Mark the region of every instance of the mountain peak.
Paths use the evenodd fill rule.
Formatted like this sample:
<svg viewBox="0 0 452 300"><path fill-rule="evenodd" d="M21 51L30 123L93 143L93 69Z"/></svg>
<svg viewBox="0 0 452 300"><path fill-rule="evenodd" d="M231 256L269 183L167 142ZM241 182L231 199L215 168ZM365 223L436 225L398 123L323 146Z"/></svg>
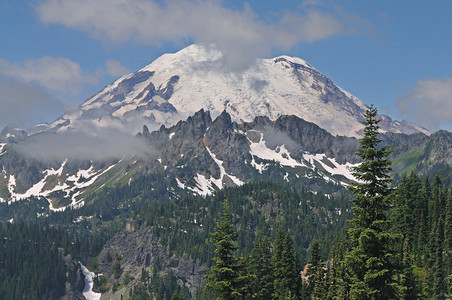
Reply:
<svg viewBox="0 0 452 300"><path fill-rule="evenodd" d="M151 130L158 128L162 125L170 126L202 109L210 112L214 118L226 110L235 122L251 121L257 116L266 116L273 121L282 115L295 115L317 125L335 135L341 135L359 137L363 126L361 122L367 106L360 100L339 87L301 58L282 56L270 59L260 59L248 69L240 72L232 72L222 67L222 53L212 45L194 44L175 53L163 55L142 69L134 73L120 78L86 101L77 112L65 115L49 126L58 131L80 127L82 123L87 122L92 126L105 127L112 126L126 128L133 132L138 132L145 123ZM410 133L422 131L419 127L409 124L393 121L387 118L382 127L383 131Z"/></svg>

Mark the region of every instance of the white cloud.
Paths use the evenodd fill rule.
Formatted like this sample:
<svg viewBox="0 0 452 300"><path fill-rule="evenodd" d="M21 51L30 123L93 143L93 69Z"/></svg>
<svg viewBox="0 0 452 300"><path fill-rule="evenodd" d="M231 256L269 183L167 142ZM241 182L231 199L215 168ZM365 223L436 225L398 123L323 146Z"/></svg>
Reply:
<svg viewBox="0 0 452 300"><path fill-rule="evenodd" d="M83 76L80 64L63 57L47 57L31 60L27 60L22 63L10 63L0 59L0 73L18 79L28 82L34 82L52 90L63 92L71 92L75 93L80 91L83 83L93 81L93 78L88 79Z"/></svg>
<svg viewBox="0 0 452 300"><path fill-rule="evenodd" d="M123 132L110 129L101 129L97 128L87 131L82 128L81 130L61 133L46 133L33 136L17 145L15 149L28 156L43 161L61 161L65 159L78 160L94 160L101 161L115 158L119 159L125 157L129 158L133 156L144 157L156 153L155 149L152 145L150 141Z"/></svg>
<svg viewBox="0 0 452 300"><path fill-rule="evenodd" d="M100 77L108 75L114 77L118 77L129 72L128 69L115 60L107 60L104 67L100 67L94 72L90 74L85 74L79 64L66 58L58 57L45 57L33 60L28 60L22 63L12 63L0 59L0 130L4 125L14 124L21 126L31 126L41 121L51 122L60 114L65 112L63 111L71 105L62 101L58 98L77 94L87 85L92 85L97 83Z"/></svg>
<svg viewBox="0 0 452 300"><path fill-rule="evenodd" d="M79 63L63 57L51 57L48 56L31 60L27 60L22 63L12 63L0 59L0 74L18 80L25 82L38 84L50 90L65 93L76 94L82 90L86 84L90 85L97 84L100 77L107 75L117 77L129 73L128 69L115 60L107 60L104 67L100 67L94 72L89 74L83 71Z"/></svg>
<svg viewBox="0 0 452 300"><path fill-rule="evenodd" d="M120 64L121 63L115 60L107 60L105 64L105 70L106 74L107 74L114 77L119 77L126 74L130 73L129 69L126 67Z"/></svg>
<svg viewBox="0 0 452 300"><path fill-rule="evenodd" d="M448 78L446 79L431 79L419 80L410 93L397 99L397 105L400 112L412 121L429 127L433 129L437 129L443 127L448 127L448 130L451 130L452 118L452 78Z"/></svg>
<svg viewBox="0 0 452 300"><path fill-rule="evenodd" d="M288 50L299 42L312 42L339 34L347 33L345 27L350 27L350 21L346 15L335 16L331 13L324 13L311 9L307 10L302 13L285 12L276 23L267 23L263 21L246 5L243 10L233 10L222 6L222 1L210 0L168 0L164 2L153 0L48 0L37 6L37 13L42 22L52 24L60 24L71 28L88 32L95 38L106 42L123 43L132 41L140 44L151 45L159 45L165 42L195 41L208 44L215 43L225 54L224 59L228 66L234 69L255 58L270 55L273 48Z"/></svg>
<svg viewBox="0 0 452 300"><path fill-rule="evenodd" d="M64 103L37 85L33 85L16 79L0 76L0 129L4 126L11 124L19 126L32 126L38 122L47 121L52 121L55 114L64 112Z"/></svg>

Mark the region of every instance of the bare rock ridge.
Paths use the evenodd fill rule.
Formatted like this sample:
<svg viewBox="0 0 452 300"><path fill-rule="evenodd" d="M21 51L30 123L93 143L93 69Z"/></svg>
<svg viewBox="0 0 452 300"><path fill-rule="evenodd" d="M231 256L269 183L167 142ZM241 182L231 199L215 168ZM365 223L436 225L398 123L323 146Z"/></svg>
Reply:
<svg viewBox="0 0 452 300"><path fill-rule="evenodd" d="M313 190L333 193L354 180L351 167L359 161L355 154L359 141L354 137L335 136L315 124L294 116L283 115L274 120L266 116L256 116L252 122L235 122L226 109L213 120L209 111L202 109L191 116L171 127L160 126L159 130L151 131L145 126L137 138L148 144L153 150L148 156L99 161L84 160L40 161L25 156L11 147L0 155L2 170L0 177L0 202L10 203L35 197L47 204L36 210L39 215L51 211L82 207L88 197L106 184L111 187L121 183L130 186L143 175L153 174L157 181L165 184L164 190L168 192L168 196L187 193L192 194L207 195L227 186L236 186L250 181L267 180L299 186L306 186ZM392 133L381 134L384 144L391 144L395 151L391 157L394 163L394 170L402 174L414 169L422 174L431 170L450 170L451 160L451 133L441 131L428 136L421 133L411 135ZM40 135L55 133L47 132Z"/></svg>
<svg viewBox="0 0 452 300"><path fill-rule="evenodd" d="M188 287L193 296L197 288L201 285L208 270L207 266L199 261L188 257L181 257L174 255L168 253L161 244L158 237L154 234L152 229L143 225L141 228L131 232L123 230L113 236L107 243L99 255L98 261L100 273L112 273L115 264L119 258L124 268L123 276L127 273L134 275L139 280L142 268L147 268L150 266L158 266L160 270L171 271L181 281L180 286L184 285ZM123 278L118 279L119 283Z"/></svg>

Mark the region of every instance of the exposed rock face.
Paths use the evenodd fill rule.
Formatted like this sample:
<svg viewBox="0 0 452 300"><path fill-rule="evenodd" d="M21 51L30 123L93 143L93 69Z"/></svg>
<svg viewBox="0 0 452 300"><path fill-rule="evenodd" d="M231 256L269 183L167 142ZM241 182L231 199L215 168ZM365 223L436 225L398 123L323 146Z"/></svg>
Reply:
<svg viewBox="0 0 452 300"><path fill-rule="evenodd" d="M71 274L75 274L74 286L72 286L70 282L66 282L65 291L65 295L59 299L61 300L83 300L87 299L83 296L82 291L84 287L84 277L80 269L80 264L73 259L71 255L66 255L68 256L63 256L64 261L67 268ZM59 250L62 255L64 250L60 248Z"/></svg>
<svg viewBox="0 0 452 300"><path fill-rule="evenodd" d="M328 190L323 190L324 194L339 191L341 185L346 185L353 181L351 166L360 162L355 152L359 145L359 140L353 137L335 136L313 123L304 120L296 116L281 116L274 121L264 116L255 117L251 122L234 122L230 114L223 110L213 121L210 112L201 109L184 121L180 121L174 126L167 128L163 125L158 130L150 132L148 126L143 126L143 131L137 137L149 143L152 154L127 159L107 161L58 161L44 162L26 157L12 148L0 155L0 202L21 200L31 196L44 197L49 203L49 209L54 210L84 201L84 195L96 189L90 187L101 186L106 179L114 177L118 181L127 176L122 182L130 182L144 174L159 174L168 186L168 192L174 195L188 193L206 195L226 186L240 185L245 182L261 180L270 180L281 183L284 181L299 187L304 186L320 192L328 184ZM391 158L395 164L394 171L415 170L421 174L440 169L443 174L451 174L452 152L451 132L441 131L429 136L419 133L410 135L391 133L380 134L384 145L390 145L394 151Z"/></svg>
<svg viewBox="0 0 452 300"><path fill-rule="evenodd" d="M208 270L206 266L199 262L187 257L180 257L168 254L160 243L158 238L149 227L143 226L137 230L132 232L123 230L118 233L106 243L98 258L99 272L105 274L111 274L118 257L120 257L121 264L124 269L123 275L126 271L132 274L141 274L141 268L147 268L151 266L160 270L167 272L171 270L176 277L180 280L179 284L187 286L193 296L197 288L201 285ZM108 256L114 257L109 261Z"/></svg>
<svg viewBox="0 0 452 300"><path fill-rule="evenodd" d="M452 133L442 130L433 134L429 140L426 146L426 150L431 163L438 162L446 163L447 165L452 166Z"/></svg>

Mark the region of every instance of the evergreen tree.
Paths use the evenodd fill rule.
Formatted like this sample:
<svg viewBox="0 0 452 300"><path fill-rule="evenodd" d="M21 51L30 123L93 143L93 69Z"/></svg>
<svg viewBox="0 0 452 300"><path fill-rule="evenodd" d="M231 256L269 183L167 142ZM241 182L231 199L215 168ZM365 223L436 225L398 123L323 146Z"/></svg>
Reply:
<svg viewBox="0 0 452 300"><path fill-rule="evenodd" d="M243 280L240 273L240 259L234 255L237 249L235 243L235 239L237 235L233 228L233 225L231 221L231 215L229 209L228 201L225 199L222 204L222 209L219 216L220 220L217 222L215 230L212 235L211 241L216 247L215 252L217 256L213 258L215 263L207 277L207 282L206 287L217 292L218 294L218 299L224 300L237 299L243 296Z"/></svg>
<svg viewBox="0 0 452 300"><path fill-rule="evenodd" d="M274 292L273 297L276 299L298 299L300 295L301 283L298 265L293 247L293 239L289 234L285 234L280 226L279 228L274 243L273 267L274 273Z"/></svg>
<svg viewBox="0 0 452 300"><path fill-rule="evenodd" d="M273 262L274 286L274 290L273 299L282 299L285 297L286 289L284 285L284 279L285 277L282 253L283 252L284 236L285 236L281 226L279 227L273 244Z"/></svg>
<svg viewBox="0 0 452 300"><path fill-rule="evenodd" d="M434 237L435 246L436 250L432 258L434 258L432 273L433 275L433 283L434 299L445 299L446 289L446 280L444 272L443 255L443 239L444 235L443 231L444 225L442 218L441 217L437 223L436 230Z"/></svg>
<svg viewBox="0 0 452 300"><path fill-rule="evenodd" d="M310 257L308 262L308 266L307 275L309 279L309 289L311 293L313 299L322 299L322 295L318 293L320 293L323 287L323 283L322 285L324 274L323 269L321 264L320 245L318 241L314 240L311 245L310 253ZM317 286L320 285L320 287Z"/></svg>
<svg viewBox="0 0 452 300"><path fill-rule="evenodd" d="M420 290L419 288L419 284L418 280L415 275L414 272L408 245L409 244L407 239L405 239L404 247L403 252L403 271L401 275L401 299L409 300L414 299L418 299Z"/></svg>
<svg viewBox="0 0 452 300"><path fill-rule="evenodd" d="M344 246L342 243L338 245L337 250L333 252L332 261L332 265L330 269L330 273L329 278L327 285L328 293L326 298L336 300L349 299L349 285L348 274L346 271L346 267L344 259Z"/></svg>
<svg viewBox="0 0 452 300"><path fill-rule="evenodd" d="M250 286L251 284L251 294L254 299L259 299L263 300L267 299L271 299L272 295L274 291L273 286L273 282L272 253L272 249L270 241L266 236L259 238L248 259L248 273L252 276Z"/></svg>
<svg viewBox="0 0 452 300"><path fill-rule="evenodd" d="M452 242L452 186L449 190L449 195L447 200L445 217L444 238L444 262L446 273L448 276L446 279L448 294L452 296Z"/></svg>
<svg viewBox="0 0 452 300"><path fill-rule="evenodd" d="M398 237L388 232L389 224L387 217L391 202L389 195L391 194L389 173L391 169L391 161L389 160L390 150L388 146L377 148L382 141L378 137L379 122L376 118L377 114L377 109L371 106L365 115L364 130L364 136L356 153L364 162L354 168L354 175L359 182L352 184L351 189L355 196L353 209L354 217L350 222L348 233L352 248L346 256L347 269L350 275L350 298L355 299L393 299L397 297L398 284L396 280L397 264L395 245Z"/></svg>

